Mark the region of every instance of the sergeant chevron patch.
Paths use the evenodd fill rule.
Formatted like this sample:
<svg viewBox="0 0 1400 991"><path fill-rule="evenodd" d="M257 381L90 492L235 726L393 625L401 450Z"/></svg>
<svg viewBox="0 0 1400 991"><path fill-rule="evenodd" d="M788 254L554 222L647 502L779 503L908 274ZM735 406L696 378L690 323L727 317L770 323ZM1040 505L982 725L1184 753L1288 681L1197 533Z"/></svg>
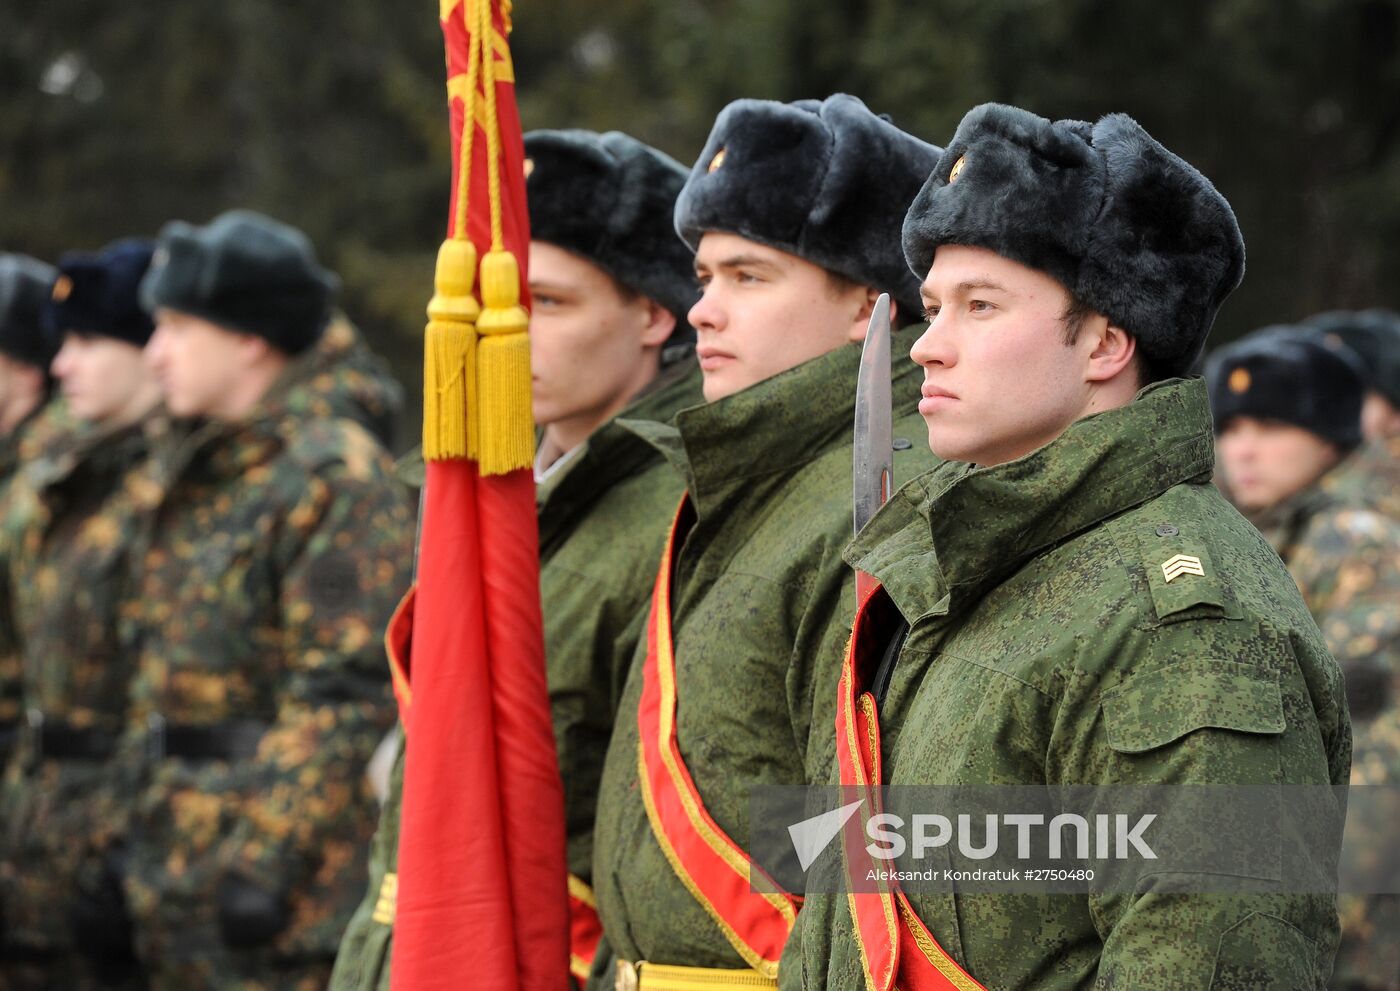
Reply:
<svg viewBox="0 0 1400 991"><path fill-rule="evenodd" d="M1182 554L1178 554L1161 565L1166 582L1169 583L1178 577L1189 574L1204 577L1205 573L1201 560L1197 557Z"/></svg>

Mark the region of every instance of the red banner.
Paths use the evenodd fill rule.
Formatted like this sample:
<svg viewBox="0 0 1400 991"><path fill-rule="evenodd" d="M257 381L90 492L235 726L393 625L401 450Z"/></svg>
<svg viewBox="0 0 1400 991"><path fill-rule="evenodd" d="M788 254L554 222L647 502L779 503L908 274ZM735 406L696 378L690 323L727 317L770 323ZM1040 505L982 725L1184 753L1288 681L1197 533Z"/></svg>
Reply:
<svg viewBox="0 0 1400 991"><path fill-rule="evenodd" d="M545 683L533 477L528 467L488 475L475 460L428 456L416 596L397 621L412 628L391 633L391 641L409 651L409 664L395 663L406 749L391 987L396 991L483 987L522 991L557 991L568 986L569 936L563 804ZM508 0L442 0L441 19L446 44L454 167L447 249L466 234L475 247L473 260L507 252L518 262L522 302L529 237L521 136L508 46ZM487 370L450 365L439 348L438 369L445 378L469 382L466 399L443 405L444 417L473 417L477 402L493 403L495 396L470 394L479 378L483 394L505 374L512 393L528 395L528 367ZM478 361L472 316L453 324L466 363ZM458 211L462 169L469 168L464 219ZM447 294L441 257L435 301ZM462 138L471 134L469 159Z"/></svg>

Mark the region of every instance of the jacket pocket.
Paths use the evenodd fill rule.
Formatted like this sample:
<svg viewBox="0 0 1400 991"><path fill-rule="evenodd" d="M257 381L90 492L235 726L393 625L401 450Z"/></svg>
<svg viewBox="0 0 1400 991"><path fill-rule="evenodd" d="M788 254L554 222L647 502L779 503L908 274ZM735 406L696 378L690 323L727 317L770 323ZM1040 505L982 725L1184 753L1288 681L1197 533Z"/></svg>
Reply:
<svg viewBox="0 0 1400 991"><path fill-rule="evenodd" d="M1317 945L1296 927L1278 916L1252 911L1240 922L1226 930L1219 943L1215 968L1210 987L1213 991L1246 988L1262 991L1304 991L1323 987L1316 965Z"/></svg>
<svg viewBox="0 0 1400 991"><path fill-rule="evenodd" d="M1208 728L1263 735L1283 734L1286 724L1277 673L1230 661L1204 659L1179 662L1136 675L1102 694L1101 699L1108 744L1116 751L1126 754L1143 753L1167 745L1195 731Z"/></svg>

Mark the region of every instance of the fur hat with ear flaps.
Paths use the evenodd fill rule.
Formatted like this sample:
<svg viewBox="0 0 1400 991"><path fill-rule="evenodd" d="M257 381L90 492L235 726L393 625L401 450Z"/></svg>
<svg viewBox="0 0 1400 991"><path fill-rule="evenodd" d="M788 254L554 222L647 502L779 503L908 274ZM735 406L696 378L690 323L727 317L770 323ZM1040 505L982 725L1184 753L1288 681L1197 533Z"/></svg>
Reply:
<svg viewBox="0 0 1400 991"><path fill-rule="evenodd" d="M1276 325L1259 330L1212 353L1206 363L1205 375L1210 394L1215 430L1218 435L1235 415L1277 420L1298 426L1346 451L1356 447L1361 442L1360 417L1364 385L1360 360L1347 349L1331 349L1309 328Z"/></svg>
<svg viewBox="0 0 1400 991"><path fill-rule="evenodd" d="M1129 116L1114 113L1093 124L1069 120L1053 122L1019 108L985 103L966 114L943 156L908 211L903 230L904 256L919 279L927 275L938 246L952 244L981 247L1052 276L1080 301L1134 335L1156 379L1185 374L1200 353L1218 308L1243 277L1245 252L1241 232L1228 202L1199 171L1163 147Z"/></svg>
<svg viewBox="0 0 1400 991"><path fill-rule="evenodd" d="M837 94L825 99L787 103L747 99L732 102L721 112L676 204L675 229L695 249L706 231L726 232L785 251L851 280L890 293L907 317L919 313L918 279L911 277L899 250L899 231L906 210L942 151L899 129L851 95Z"/></svg>
<svg viewBox="0 0 1400 991"><path fill-rule="evenodd" d="M584 130L536 130L525 135L527 187L532 239L551 243L591 261L628 289L650 298L675 314L680 328L690 331L685 316L697 297L692 251L675 235L671 220L677 195L685 181L685 168L665 154L621 132L598 133Z"/></svg>

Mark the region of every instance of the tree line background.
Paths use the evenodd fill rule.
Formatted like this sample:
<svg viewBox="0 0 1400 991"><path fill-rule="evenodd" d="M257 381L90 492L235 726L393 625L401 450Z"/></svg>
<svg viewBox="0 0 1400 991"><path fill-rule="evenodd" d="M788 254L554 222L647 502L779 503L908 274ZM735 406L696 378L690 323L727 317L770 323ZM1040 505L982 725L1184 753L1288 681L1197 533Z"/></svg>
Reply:
<svg viewBox="0 0 1400 991"><path fill-rule="evenodd" d="M1122 109L1211 178L1234 205L1245 234L1249 264L1244 284L1222 311L1212 343L1330 307L1400 306L1400 0L844 0L516 0L512 42L523 125L624 130L692 163L718 110L735 97L794 100L848 91L927 141L945 143L965 110L989 99L1021 105L1048 117L1089 119ZM95 0L11 0L0 33L0 247L53 260L65 249L94 249L121 235L154 235L168 218L200 222L233 205L258 209L304 228L345 283L344 306L419 402L423 308L431 291L433 257L445 229L449 171L443 55L434 5L364 0L155 0L119 6ZM418 416L411 415L399 447L413 443Z"/></svg>

